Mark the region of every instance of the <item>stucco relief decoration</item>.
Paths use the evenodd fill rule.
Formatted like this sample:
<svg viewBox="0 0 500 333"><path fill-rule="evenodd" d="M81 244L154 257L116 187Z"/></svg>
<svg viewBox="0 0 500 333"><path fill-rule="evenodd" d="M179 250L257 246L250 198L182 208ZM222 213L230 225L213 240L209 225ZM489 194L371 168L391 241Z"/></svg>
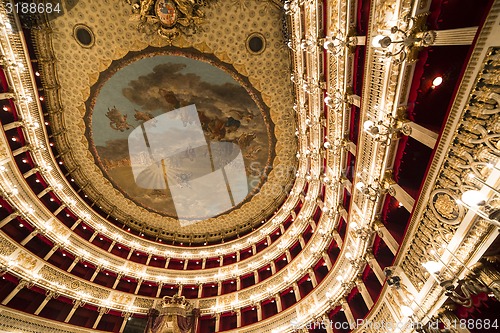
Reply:
<svg viewBox="0 0 500 333"><path fill-rule="evenodd" d="M37 264L37 260L29 255L25 253L19 253L17 259L16 259L20 266L29 271L33 270L36 266Z"/></svg>
<svg viewBox="0 0 500 333"><path fill-rule="evenodd" d="M128 304L132 303L133 297L129 295L123 294L114 293L111 297L111 301L115 303L124 304Z"/></svg>
<svg viewBox="0 0 500 333"><path fill-rule="evenodd" d="M437 189L439 190L435 190L431 196L431 209L435 214L437 218L441 221L449 224L460 223L460 219L463 215L463 208L457 204L456 200L453 195L453 193L449 193L450 191L442 189Z"/></svg>
<svg viewBox="0 0 500 333"><path fill-rule="evenodd" d="M10 242L6 239L2 237L0 237L0 255L4 256L8 256L12 254L16 249L16 246Z"/></svg>
<svg viewBox="0 0 500 333"><path fill-rule="evenodd" d="M189 36L197 32L200 28L199 26L203 23L205 15L202 10L203 7L215 2L215 0L149 0L131 1L126 1L132 5L133 13L130 20L138 22L138 30L149 35L157 34L166 39L170 43L182 34Z"/></svg>

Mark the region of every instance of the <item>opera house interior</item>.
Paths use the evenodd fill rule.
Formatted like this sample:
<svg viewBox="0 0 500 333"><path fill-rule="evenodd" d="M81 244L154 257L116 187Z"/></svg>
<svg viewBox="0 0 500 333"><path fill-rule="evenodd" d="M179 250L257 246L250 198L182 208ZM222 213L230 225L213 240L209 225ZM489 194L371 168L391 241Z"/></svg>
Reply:
<svg viewBox="0 0 500 333"><path fill-rule="evenodd" d="M103 332L136 333L295 332L362 333L460 333L499 332L500 305L500 0L1 0L0 13L0 332L65 333Z"/></svg>

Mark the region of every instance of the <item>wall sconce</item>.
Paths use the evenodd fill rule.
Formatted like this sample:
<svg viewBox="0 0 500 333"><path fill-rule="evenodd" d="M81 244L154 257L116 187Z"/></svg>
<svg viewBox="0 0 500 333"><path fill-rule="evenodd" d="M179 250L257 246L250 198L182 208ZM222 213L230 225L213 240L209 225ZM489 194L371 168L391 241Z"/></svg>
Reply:
<svg viewBox="0 0 500 333"><path fill-rule="evenodd" d="M406 17L405 22L407 27L412 26L406 30L403 30L396 26L391 28L390 33L393 37L385 35L377 35L372 40L372 46L377 48L388 49L391 45L394 51L387 51L385 54L386 57L391 57L395 58L396 63L401 63L407 58L408 54L414 46L429 46L434 42L435 34L433 31L428 31L422 32L420 27L416 24L417 22L415 18L411 17Z"/></svg>
<svg viewBox="0 0 500 333"><path fill-rule="evenodd" d="M346 48L353 47L357 45L357 41L356 37L349 36L345 36L339 29L335 35L331 36L326 36L319 41L323 43L323 48L329 53L336 55L338 54Z"/></svg>
<svg viewBox="0 0 500 333"><path fill-rule="evenodd" d="M394 189L390 187L390 184L386 182L380 182L377 178L373 183L369 184L365 184L361 181L356 183L355 187L363 193L368 199L372 201L376 201L380 196L388 193L393 196L395 195Z"/></svg>
<svg viewBox="0 0 500 333"><path fill-rule="evenodd" d="M341 111L341 107L343 103L348 103L348 99L345 93L343 93L339 90L337 90L333 92L328 92L326 93L326 97L324 99L325 104L328 108L338 110L336 111Z"/></svg>
<svg viewBox="0 0 500 333"><path fill-rule="evenodd" d="M411 134L411 127L406 123L395 118L391 116L387 118L389 118L389 122L388 124L381 120L376 123L370 120L366 120L363 124L364 131L374 138L375 141L380 142L383 146L387 146L391 144L396 135L400 133L407 136Z"/></svg>
<svg viewBox="0 0 500 333"><path fill-rule="evenodd" d="M468 190L463 193L461 197L461 203L463 203L471 210L494 225L500 228L500 208L492 206L487 203L487 199L485 195L480 192L476 190ZM484 209L482 211L478 208L482 207Z"/></svg>

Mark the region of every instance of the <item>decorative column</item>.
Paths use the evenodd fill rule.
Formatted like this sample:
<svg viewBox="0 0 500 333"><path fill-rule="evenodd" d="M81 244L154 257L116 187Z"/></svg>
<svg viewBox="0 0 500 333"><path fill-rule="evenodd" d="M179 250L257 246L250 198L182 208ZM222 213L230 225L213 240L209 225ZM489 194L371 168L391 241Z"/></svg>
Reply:
<svg viewBox="0 0 500 333"><path fill-rule="evenodd" d="M270 261L270 263L271 271L273 275L276 274L276 267L274 261Z"/></svg>
<svg viewBox="0 0 500 333"><path fill-rule="evenodd" d="M98 231L97 230L95 231L94 232L88 241L90 243L93 241L98 234Z"/></svg>
<svg viewBox="0 0 500 333"><path fill-rule="evenodd" d="M295 296L296 302L298 302L301 298L300 292L297 282L294 282L292 285Z"/></svg>
<svg viewBox="0 0 500 333"><path fill-rule="evenodd" d="M302 235L300 234L299 233L298 239L300 244L303 250L305 248L306 244L304 239Z"/></svg>
<svg viewBox="0 0 500 333"><path fill-rule="evenodd" d="M60 295L56 292L52 291L46 291L46 296L42 303L41 303L37 309L34 313L34 315L39 315L39 314L43 309L48 302L53 298L56 298Z"/></svg>
<svg viewBox="0 0 500 333"><path fill-rule="evenodd" d="M0 229L12 220L21 215L17 212L14 212L12 213L0 221Z"/></svg>
<svg viewBox="0 0 500 333"><path fill-rule="evenodd" d="M121 326L119 330L119 333L123 333L123 332L128 321L131 316L131 313L127 312L122 312L121 315L124 318L122 322Z"/></svg>
<svg viewBox="0 0 500 333"><path fill-rule="evenodd" d="M198 299L202 298L203 289L203 285L202 283L198 283Z"/></svg>
<svg viewBox="0 0 500 333"><path fill-rule="evenodd" d="M408 121L404 124L409 126L410 133L409 136L413 138L427 146L432 149L434 149L436 143L438 138L438 133L432 131L422 126L411 121Z"/></svg>
<svg viewBox="0 0 500 333"><path fill-rule="evenodd" d="M26 145L28 146L24 146L17 149L13 151L12 150L12 155L15 156L17 156L30 150L30 146Z"/></svg>
<svg viewBox="0 0 500 333"><path fill-rule="evenodd" d="M382 269L374 256L372 252L367 251L365 257L365 259L368 264L375 274L381 285L383 285L385 280L385 275Z"/></svg>
<svg viewBox="0 0 500 333"><path fill-rule="evenodd" d="M279 313L284 310L283 309L280 295L279 293L274 295L274 300L276 304L277 312Z"/></svg>
<svg viewBox="0 0 500 333"><path fill-rule="evenodd" d="M259 276L258 271L254 271L253 274L254 272L254 276L255 284L256 284L260 282L260 280Z"/></svg>
<svg viewBox="0 0 500 333"><path fill-rule="evenodd" d="M392 170L385 173L384 182L385 182L384 186L387 186L389 195L393 196L397 201L403 205L408 212L412 211L415 204L415 200L400 186L396 183L393 177Z"/></svg>
<svg viewBox="0 0 500 333"><path fill-rule="evenodd" d="M372 308L374 304L373 300L366 287L362 279L361 278L357 278L355 281L357 288L361 295L368 309L370 309Z"/></svg>
<svg viewBox="0 0 500 333"><path fill-rule="evenodd" d="M241 290L241 280L239 276L237 276L236 281L236 287L237 291Z"/></svg>
<svg viewBox="0 0 500 333"><path fill-rule="evenodd" d="M68 273L72 271L72 270L81 259L82 258L78 256L76 257L75 257L72 263L67 270Z"/></svg>
<svg viewBox="0 0 500 333"><path fill-rule="evenodd" d="M60 247L57 243L56 245L54 245L50 251L44 256L43 260L47 261L59 248Z"/></svg>
<svg viewBox="0 0 500 333"><path fill-rule="evenodd" d="M342 249L343 242L342 238L337 230L332 230L331 234L332 234L334 240L340 249L341 247ZM346 218L345 221L348 221Z"/></svg>
<svg viewBox="0 0 500 333"><path fill-rule="evenodd" d="M313 288L317 288L316 287L318 283L313 269L311 268L309 268L308 271L309 278L311 279L311 282L313 286Z"/></svg>
<svg viewBox="0 0 500 333"><path fill-rule="evenodd" d="M72 225L70 229L73 230L83 221L80 219L79 219L75 221L73 225Z"/></svg>
<svg viewBox="0 0 500 333"><path fill-rule="evenodd" d="M331 270L332 266L332 263L330 258L326 251L323 251L322 254L322 256L325 262L328 269L329 270Z"/></svg>
<svg viewBox="0 0 500 333"><path fill-rule="evenodd" d="M327 333L334 333L333 328L332 322L326 313L322 316L323 323L325 323L325 328Z"/></svg>
<svg viewBox="0 0 500 333"><path fill-rule="evenodd" d="M51 191L52 191L52 189L50 186L46 188L39 193L37 195L38 198L41 198Z"/></svg>
<svg viewBox="0 0 500 333"><path fill-rule="evenodd" d="M15 93L9 92L3 92L1 93L0 94L0 100L14 99L16 97Z"/></svg>
<svg viewBox="0 0 500 333"><path fill-rule="evenodd" d="M442 30L434 30L426 32L433 35L433 40L429 45L435 46L460 45L471 45L477 32L478 27L465 27L467 28L462 28Z"/></svg>
<svg viewBox="0 0 500 333"><path fill-rule="evenodd" d="M92 325L92 329L96 329L99 323L102 318L103 315L109 313L110 309L104 308L105 307L100 307L98 308L99 314L93 326Z"/></svg>
<svg viewBox="0 0 500 333"><path fill-rule="evenodd" d="M102 267L101 265L98 265L95 270L92 276L89 281L92 282L93 282L95 278L100 271Z"/></svg>
<svg viewBox="0 0 500 333"><path fill-rule="evenodd" d="M117 242L113 240L109 247L107 251L110 252L111 252L113 248L116 243Z"/></svg>
<svg viewBox="0 0 500 333"><path fill-rule="evenodd" d="M23 174L23 177L26 179L35 174L40 170L36 167L34 168L33 168Z"/></svg>
<svg viewBox="0 0 500 333"><path fill-rule="evenodd" d="M348 322L351 323L355 323L355 320L349 305L345 298L342 298L340 301L341 305Z"/></svg>
<svg viewBox="0 0 500 333"><path fill-rule="evenodd" d="M128 254L126 259L129 260L130 260L131 257L135 249L131 248Z"/></svg>
<svg viewBox="0 0 500 333"><path fill-rule="evenodd" d="M139 278L138 281L136 288L134 292L134 294L136 294L137 295L141 285L143 282L143 278Z"/></svg>
<svg viewBox="0 0 500 333"><path fill-rule="evenodd" d="M73 300L73 306L71 310L63 322L68 323L72 317L78 307L81 306L83 307L85 304L85 302L81 300Z"/></svg>
<svg viewBox="0 0 500 333"><path fill-rule="evenodd" d="M27 236L22 240L20 244L23 246L24 246L33 238L39 233L39 230L35 229ZM45 258L44 260L46 260Z"/></svg>
<svg viewBox="0 0 500 333"><path fill-rule="evenodd" d="M262 319L262 307L260 302L256 305L257 313L257 320L259 323Z"/></svg>
<svg viewBox="0 0 500 333"><path fill-rule="evenodd" d="M221 317L220 313L216 313L215 316L216 321L215 322L215 332L219 332L220 330L220 315Z"/></svg>
<svg viewBox="0 0 500 333"><path fill-rule="evenodd" d="M164 284L163 281L160 281L158 284L158 288L156 294L156 298L159 298L161 294L162 289ZM200 296L199 297L200 299Z"/></svg>
<svg viewBox="0 0 500 333"><path fill-rule="evenodd" d="M148 266L152 258L152 253L149 253L148 256L147 260L145 264L147 266Z"/></svg>
<svg viewBox="0 0 500 333"><path fill-rule="evenodd" d="M24 126L24 123L21 121L16 121L3 125L4 132L5 131L6 131L16 128Z"/></svg>
<svg viewBox="0 0 500 333"><path fill-rule="evenodd" d="M33 283L25 280L21 280L18 284L1 303L3 305L7 305L12 298L15 297L18 292L25 287L27 288L31 288L33 285Z"/></svg>
<svg viewBox="0 0 500 333"><path fill-rule="evenodd" d="M377 233L384 241L388 247L394 255L398 252L399 245L392 235L383 223L379 220L375 220L374 223L374 229Z"/></svg>
<svg viewBox="0 0 500 333"><path fill-rule="evenodd" d="M237 309L236 313L237 319L237 326L238 328L241 327L242 322L242 318L241 309Z"/></svg>

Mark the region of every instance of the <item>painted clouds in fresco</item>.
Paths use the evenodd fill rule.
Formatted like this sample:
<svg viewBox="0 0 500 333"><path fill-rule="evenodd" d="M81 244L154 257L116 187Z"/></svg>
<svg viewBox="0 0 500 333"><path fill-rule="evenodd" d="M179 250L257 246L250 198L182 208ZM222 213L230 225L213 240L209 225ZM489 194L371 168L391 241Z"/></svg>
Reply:
<svg viewBox="0 0 500 333"><path fill-rule="evenodd" d="M128 135L142 124L163 114L182 107L195 104L204 134L208 142L231 142L239 147L243 156L244 166L247 172L249 192L258 185L263 176L269 154L267 127L261 112L246 90L227 73L207 63L183 57L159 56L143 59L122 68L105 83L96 101L92 120L93 138L101 165L114 184L131 199L146 207L171 216L176 216L174 205L169 191L142 188L130 181L133 177L128 149ZM188 170L183 166L191 164L186 160L191 160L199 153L194 146L170 161L170 168L176 172L176 177L181 180L188 176L201 176L201 171L194 168ZM131 128L122 132L109 125L114 120L104 115L114 108L125 117ZM177 139L187 133L176 133L182 129L171 128L169 132L170 145L184 144ZM181 119L185 124L190 124L194 119ZM153 135L155 130L154 125L151 129Z"/></svg>

